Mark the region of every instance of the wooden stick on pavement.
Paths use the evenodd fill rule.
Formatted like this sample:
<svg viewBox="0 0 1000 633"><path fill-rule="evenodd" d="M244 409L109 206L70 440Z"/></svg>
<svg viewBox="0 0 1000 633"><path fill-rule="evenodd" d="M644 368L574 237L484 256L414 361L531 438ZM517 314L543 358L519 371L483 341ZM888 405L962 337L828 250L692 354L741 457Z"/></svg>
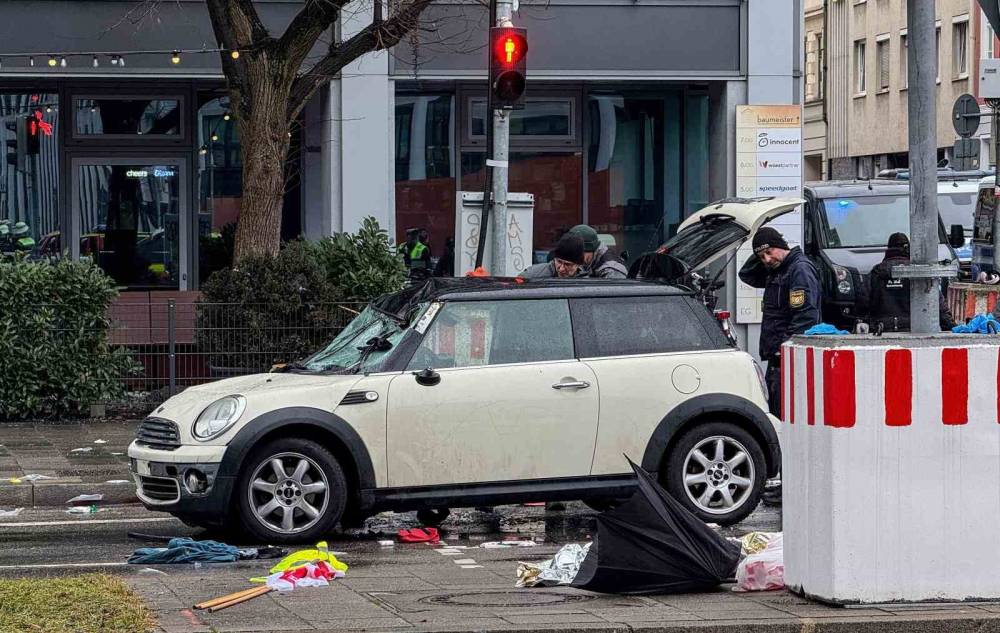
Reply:
<svg viewBox="0 0 1000 633"><path fill-rule="evenodd" d="M250 593L260 590L261 586L256 586L250 588L202 602L194 605L194 609L204 609L236 599Z"/></svg>
<svg viewBox="0 0 1000 633"><path fill-rule="evenodd" d="M239 604L268 593L272 591L272 587L264 586L255 590L255 592L250 592L240 597L234 599L208 608L207 611L211 613Z"/></svg>

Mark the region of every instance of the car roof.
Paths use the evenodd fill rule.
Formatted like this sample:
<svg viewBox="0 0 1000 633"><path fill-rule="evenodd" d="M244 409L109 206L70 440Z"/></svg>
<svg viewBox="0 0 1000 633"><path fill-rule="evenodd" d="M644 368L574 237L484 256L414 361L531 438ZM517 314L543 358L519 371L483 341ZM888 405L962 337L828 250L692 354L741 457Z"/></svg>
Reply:
<svg viewBox="0 0 1000 633"><path fill-rule="evenodd" d="M805 184L805 188L811 192L816 198L858 197L884 195L909 195L909 182L892 179L873 179L871 180L844 180L809 182Z"/></svg>
<svg viewBox="0 0 1000 633"><path fill-rule="evenodd" d="M857 197L887 195L909 195L909 180L879 178L870 180L842 180L809 182L804 185L816 198ZM979 185L980 180L976 179L939 178L938 183L938 193L946 193L950 191L975 191Z"/></svg>
<svg viewBox="0 0 1000 633"><path fill-rule="evenodd" d="M461 301L566 298L583 298L647 296L685 296L693 293L677 287L649 281L596 279L592 278L570 279L537 279L478 277L458 278L432 278L399 291L379 298L372 303L376 309L404 318L415 305L429 301Z"/></svg>

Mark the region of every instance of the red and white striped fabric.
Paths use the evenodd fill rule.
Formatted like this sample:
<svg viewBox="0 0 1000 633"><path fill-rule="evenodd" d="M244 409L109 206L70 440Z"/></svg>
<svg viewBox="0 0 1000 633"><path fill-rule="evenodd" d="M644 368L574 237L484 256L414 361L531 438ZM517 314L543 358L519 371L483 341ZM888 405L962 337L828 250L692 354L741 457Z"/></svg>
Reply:
<svg viewBox="0 0 1000 633"><path fill-rule="evenodd" d="M870 603L1000 597L1000 549L996 545L996 526L1000 526L1000 407L998 384L1000 345L986 345L987 337L957 335L923 338L823 337L806 346L804 336L783 347L783 422L781 426L785 579L791 589L829 601Z"/></svg>
<svg viewBox="0 0 1000 633"><path fill-rule="evenodd" d="M979 314L986 314L993 311L998 301L998 291L996 286L965 283L951 283L948 289L948 305L955 319L961 323Z"/></svg>
<svg viewBox="0 0 1000 633"><path fill-rule="evenodd" d="M818 425L840 428L852 428L859 424L883 424L887 426L909 426L916 423L954 425L969 424L970 420L1000 422L1000 403L996 396L1000 363L1000 345L914 347L870 346L821 349L807 346L785 344L782 350L782 421L791 424Z"/></svg>

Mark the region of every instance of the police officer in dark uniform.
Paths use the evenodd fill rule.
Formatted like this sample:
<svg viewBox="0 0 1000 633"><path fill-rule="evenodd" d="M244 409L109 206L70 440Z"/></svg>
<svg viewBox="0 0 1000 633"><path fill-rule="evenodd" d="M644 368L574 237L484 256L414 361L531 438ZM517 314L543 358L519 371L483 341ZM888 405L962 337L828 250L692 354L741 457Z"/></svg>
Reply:
<svg viewBox="0 0 1000 633"><path fill-rule="evenodd" d="M776 416L780 415L781 392L780 359L780 346L793 335L802 333L821 322L821 288L817 268L799 247L790 248L781 234L772 227L762 227L755 235L752 242L754 257L747 261L739 273L740 279L752 287L764 288L763 313L759 345L760 358L767 362L766 381L768 389L770 412Z"/></svg>
<svg viewBox="0 0 1000 633"><path fill-rule="evenodd" d="M894 278L892 272L893 266L909 264L910 258L908 237L902 233L894 233L889 238L884 259L872 269L869 278L869 322L873 331L902 331L906 332L910 330L910 295L909 280ZM948 332L956 324L944 298L944 294L940 292L939 299L940 328Z"/></svg>

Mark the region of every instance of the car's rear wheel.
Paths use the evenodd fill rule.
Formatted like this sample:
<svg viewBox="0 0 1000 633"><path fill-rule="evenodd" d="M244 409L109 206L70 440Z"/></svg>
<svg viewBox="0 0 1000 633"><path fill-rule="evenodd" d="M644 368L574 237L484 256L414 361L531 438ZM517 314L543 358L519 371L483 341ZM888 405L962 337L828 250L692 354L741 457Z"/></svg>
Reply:
<svg viewBox="0 0 1000 633"><path fill-rule="evenodd" d="M347 485L343 470L334 456L320 444L300 438L287 438L274 441L254 451L241 475L237 491L240 517L245 528L257 538L270 543L288 543L311 542L329 533L344 513L347 497Z"/></svg>
<svg viewBox="0 0 1000 633"><path fill-rule="evenodd" d="M672 445L660 474L661 482L671 495L703 520L724 525L730 525L745 519L758 506L765 484L767 466L763 452L757 440L745 430L734 424L726 422L713 422L699 425L684 434Z"/></svg>

